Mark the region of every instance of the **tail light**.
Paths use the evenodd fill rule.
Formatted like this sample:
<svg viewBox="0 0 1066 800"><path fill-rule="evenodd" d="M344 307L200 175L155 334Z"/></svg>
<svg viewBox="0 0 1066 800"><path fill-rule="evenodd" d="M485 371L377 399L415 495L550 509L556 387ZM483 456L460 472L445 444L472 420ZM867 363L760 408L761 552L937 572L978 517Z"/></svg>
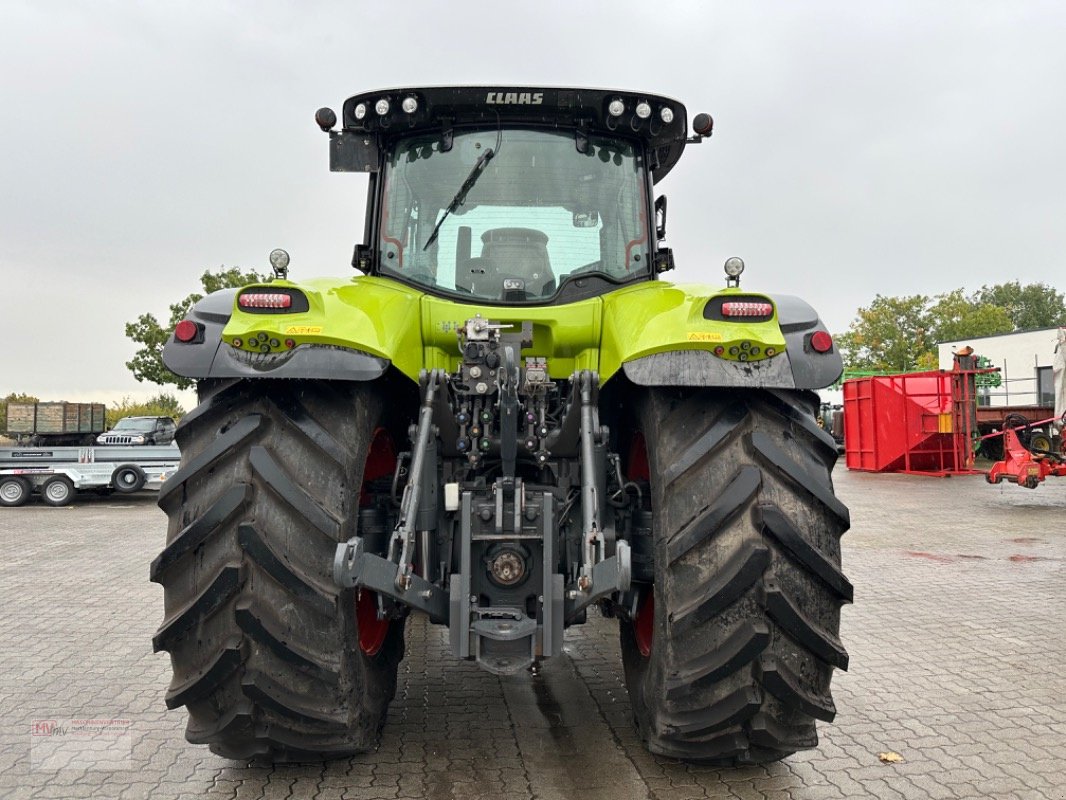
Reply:
<svg viewBox="0 0 1066 800"><path fill-rule="evenodd" d="M764 322L773 319L775 312L775 307L769 298L754 294L724 294L709 298L702 311L704 319L723 322L738 323Z"/></svg>
<svg viewBox="0 0 1066 800"><path fill-rule="evenodd" d="M253 286L240 291L237 302L241 310L250 313L270 314L277 313L300 313L309 311L309 302L307 296L298 289L285 287Z"/></svg>
<svg viewBox="0 0 1066 800"><path fill-rule="evenodd" d="M270 309L286 309L292 307L292 298L289 294L281 293L244 293L239 298L239 305L243 308Z"/></svg>
<svg viewBox="0 0 1066 800"><path fill-rule="evenodd" d="M721 310L723 317L767 317L773 313L773 307L771 303L765 302L737 301L731 301L722 303Z"/></svg>

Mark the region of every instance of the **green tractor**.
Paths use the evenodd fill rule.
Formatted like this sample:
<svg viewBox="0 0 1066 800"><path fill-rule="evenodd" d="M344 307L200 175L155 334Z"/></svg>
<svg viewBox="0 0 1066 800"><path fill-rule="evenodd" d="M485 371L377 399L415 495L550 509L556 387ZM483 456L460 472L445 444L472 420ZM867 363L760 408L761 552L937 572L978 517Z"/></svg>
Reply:
<svg viewBox="0 0 1066 800"><path fill-rule="evenodd" d="M841 572L839 539L850 521L832 489L835 442L816 422L817 390L837 380L842 361L817 314L803 300L741 289L742 261L727 260L725 286L675 285L661 279L675 264L665 239L666 201L652 192L688 146L711 136L712 118L700 113L689 128L683 104L647 93L585 89L453 87L396 89L360 94L315 116L328 137L331 169L369 174L364 240L354 248L355 278L288 281L288 255L271 253L275 280L211 294L194 307L165 346L164 361L174 373L197 379L201 403L177 430L183 466L159 493L170 531L150 576L164 587L165 616L153 643L173 659L167 706L188 708L187 738L227 757L302 760L351 754L373 748L395 690L407 616L416 611L448 629L453 655L500 675L529 671L562 652L564 630L594 614L618 620L623 669L639 733L653 754L723 764L768 762L817 745L816 720L832 721L831 673L849 662L838 636L841 605L852 600L852 586Z"/></svg>

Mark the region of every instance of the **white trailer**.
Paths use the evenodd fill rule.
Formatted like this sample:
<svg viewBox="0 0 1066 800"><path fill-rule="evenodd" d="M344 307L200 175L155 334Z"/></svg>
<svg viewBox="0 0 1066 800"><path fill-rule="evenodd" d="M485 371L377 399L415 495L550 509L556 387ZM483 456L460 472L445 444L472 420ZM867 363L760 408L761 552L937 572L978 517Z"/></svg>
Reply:
<svg viewBox="0 0 1066 800"><path fill-rule="evenodd" d="M71 503L79 491L116 492L127 494L146 489L157 489L179 468L180 452L175 445L163 447L108 447L0 448L0 506L12 507L24 505L36 493L48 505L63 506Z"/></svg>

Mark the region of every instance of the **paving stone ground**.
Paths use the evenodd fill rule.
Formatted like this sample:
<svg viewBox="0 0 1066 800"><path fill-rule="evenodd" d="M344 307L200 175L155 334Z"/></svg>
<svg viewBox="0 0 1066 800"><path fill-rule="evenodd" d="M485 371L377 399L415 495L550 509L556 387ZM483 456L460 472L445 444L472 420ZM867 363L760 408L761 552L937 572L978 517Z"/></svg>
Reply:
<svg viewBox="0 0 1066 800"><path fill-rule="evenodd" d="M497 678L449 657L443 630L412 619L398 693L379 749L364 756L312 766L263 766L225 760L183 740L184 711L166 712L162 696L170 677L168 655L151 653L150 639L162 614L162 590L147 580L148 564L161 547L165 522L150 497L87 500L67 508L0 509L0 798L536 798L540 800L654 798L810 798L1066 798L1066 480L1050 481L1034 491L985 484L982 479L870 475L836 470L837 493L852 507L853 529L845 538L844 567L856 588L856 604L844 608L842 636L851 654L851 670L834 678L837 721L820 727L821 747L766 767L738 769L698 767L652 757L643 750L632 728L618 652L616 622L596 617L567 633L567 655L547 662L540 677ZM90 740L77 738L88 722L112 721ZM903 755L900 763L882 764L877 755L890 750Z"/></svg>

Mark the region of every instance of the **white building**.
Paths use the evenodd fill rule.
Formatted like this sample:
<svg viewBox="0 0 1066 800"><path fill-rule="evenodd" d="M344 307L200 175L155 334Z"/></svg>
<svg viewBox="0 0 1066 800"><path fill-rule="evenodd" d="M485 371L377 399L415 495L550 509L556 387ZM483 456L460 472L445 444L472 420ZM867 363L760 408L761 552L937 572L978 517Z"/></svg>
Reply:
<svg viewBox="0 0 1066 800"><path fill-rule="evenodd" d="M961 341L939 343L938 348L939 368L950 371L953 366L953 352L967 345L973 348L974 354L985 357L991 362L988 366L1000 368L1001 385L997 387L985 387L979 390L979 404L995 406L1040 405L1054 407L1056 394L1053 368L1059 328L1044 329L973 338Z"/></svg>

